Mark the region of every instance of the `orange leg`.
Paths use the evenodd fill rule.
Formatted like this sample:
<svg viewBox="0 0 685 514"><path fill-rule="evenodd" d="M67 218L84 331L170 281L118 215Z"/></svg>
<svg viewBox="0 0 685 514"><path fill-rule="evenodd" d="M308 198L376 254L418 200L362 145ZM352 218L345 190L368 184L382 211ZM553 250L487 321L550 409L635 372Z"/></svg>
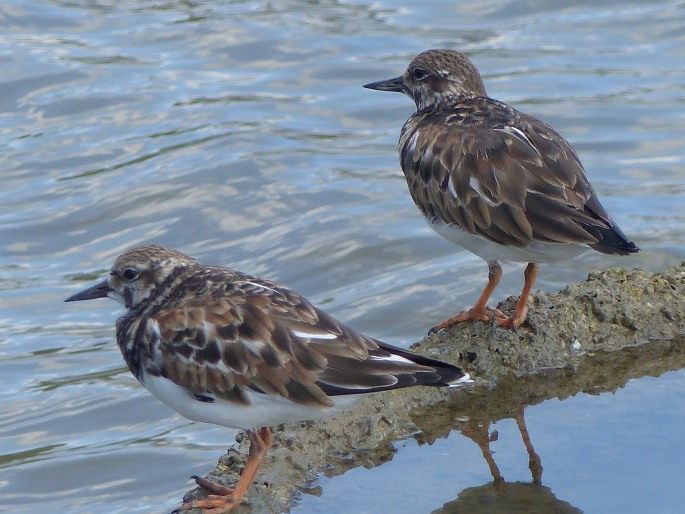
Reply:
<svg viewBox="0 0 685 514"><path fill-rule="evenodd" d="M200 477L193 477L198 485L207 489L214 493L204 499L196 500L191 503L183 504L182 510L197 508L203 509L204 514L222 514L231 511L240 504L251 484L264 457L273 442L273 436L270 428L262 427L258 433L251 430L246 431L251 444L250 445L247 461L235 488L229 488Z"/></svg>
<svg viewBox="0 0 685 514"><path fill-rule="evenodd" d="M510 317L503 320L498 320L499 325L506 328L517 328L522 324L526 317L527 313L527 302L533 287L537 279L539 271L538 265L534 263L529 263L524 272L524 285L519 299L515 308L514 312Z"/></svg>
<svg viewBox="0 0 685 514"><path fill-rule="evenodd" d="M529 457L529 467L533 479L533 483L539 485L543 482L541 480L543 469L540 457L536 452L532 444L528 430L525 421L523 407L520 412L515 417L516 422Z"/></svg>
<svg viewBox="0 0 685 514"><path fill-rule="evenodd" d="M455 324L467 321L478 321L487 322L494 317L496 319L506 320L507 316L497 309L487 308L487 302L499 283L502 275L502 269L500 265L497 261L488 261L488 283L476 303L471 309L460 312L437 325L431 329L429 333L434 333L447 328Z"/></svg>
<svg viewBox="0 0 685 514"><path fill-rule="evenodd" d="M487 302L499 283L502 275L501 265L496 261L488 261L489 272L488 277L488 283L474 306L470 309L459 313L432 328L428 333L435 333L461 322L470 321L477 321L488 322L493 319L500 326L506 328L518 328L526 318L528 298L538 276L538 265L534 263L529 263L524 272L524 284L521 295L518 301L513 314L508 317L498 309L488 307Z"/></svg>
<svg viewBox="0 0 685 514"><path fill-rule="evenodd" d="M466 436L475 442L479 447L492 475L495 484L503 484L505 481L503 476L494 459L493 454L490 448L490 443L497 440L498 435L496 430L491 434L489 431L491 424L490 420L482 424L476 421L472 421L466 428L461 430L462 435Z"/></svg>

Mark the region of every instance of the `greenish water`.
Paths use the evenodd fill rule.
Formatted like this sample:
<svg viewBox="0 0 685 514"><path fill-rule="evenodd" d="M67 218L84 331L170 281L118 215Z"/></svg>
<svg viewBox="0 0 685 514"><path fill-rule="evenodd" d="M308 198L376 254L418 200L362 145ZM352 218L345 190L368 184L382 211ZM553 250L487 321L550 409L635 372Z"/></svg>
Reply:
<svg viewBox="0 0 685 514"><path fill-rule="evenodd" d="M435 46L466 50L483 74L489 93L551 123L575 145L607 210L644 251L628 260L589 253L570 262L544 266L537 287L551 291L583 279L589 271L617 265L659 270L685 260L685 69L685 9L682 2L548 2L518 1L409 2L375 1L191 2L25 1L0 4L0 174L0 245L0 512L168 512L178 506L191 474L206 474L235 438L231 430L184 421L149 395L130 376L112 339L116 307L111 301L75 307L61 300L102 274L121 250L149 240L177 247L209 263L222 264L287 283L354 327L395 344L410 345L431 326L474 300L487 277L485 263L434 235L415 210L398 167L395 145L401 125L413 109L408 99L361 89L363 83L398 75L416 53ZM682 370L632 381L619 393L546 402L526 410L528 429L545 466L544 483L555 497L585 512L678 512L685 499L682 489ZM457 432L429 447L407 441L388 465L321 480L322 497L303 496L298 512L429 512L492 479L476 445ZM530 481L526 457L512 419L498 422L497 460L507 481ZM523 267L508 265L496 298L519 292Z"/></svg>

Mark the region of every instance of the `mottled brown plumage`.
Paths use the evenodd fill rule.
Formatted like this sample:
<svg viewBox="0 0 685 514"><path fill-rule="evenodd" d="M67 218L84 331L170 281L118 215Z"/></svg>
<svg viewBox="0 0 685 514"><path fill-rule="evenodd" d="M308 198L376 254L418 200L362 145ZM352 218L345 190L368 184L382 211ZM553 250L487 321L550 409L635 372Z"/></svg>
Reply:
<svg viewBox="0 0 685 514"><path fill-rule="evenodd" d="M563 260L580 254L589 247L603 253L625 255L640 250L623 233L604 209L587 178L580 160L568 142L549 125L488 96L478 71L465 55L451 50L429 50L417 56L409 65L404 76L365 85L371 89L404 93L414 100L417 110L402 127L399 143L400 162L413 200L434 229L444 237L462 246L488 261L491 280L475 307L440 324L437 328L445 328L454 322L472 319L487 320L493 313L502 326L519 326L525 317L525 301L532 284L527 281L521 299L513 316L508 318L497 311L487 309L486 302L502 273L498 260L529 262L527 276L534 281L537 274L537 263Z"/></svg>
<svg viewBox="0 0 685 514"><path fill-rule="evenodd" d="M362 394L415 385L455 386L470 382L469 376L457 367L408 352L363 335L342 324L287 287L223 267L205 266L183 253L157 245L146 245L129 250L117 258L106 280L67 299L73 301L109 297L122 303L128 311L116 321L117 342L132 373L156 397L190 419L247 429L252 446L248 466L237 487L225 497L195 504L216 513L229 510L239 503L272 439L268 426L291 421L317 418L334 413ZM221 495L224 490L198 478L198 483Z"/></svg>

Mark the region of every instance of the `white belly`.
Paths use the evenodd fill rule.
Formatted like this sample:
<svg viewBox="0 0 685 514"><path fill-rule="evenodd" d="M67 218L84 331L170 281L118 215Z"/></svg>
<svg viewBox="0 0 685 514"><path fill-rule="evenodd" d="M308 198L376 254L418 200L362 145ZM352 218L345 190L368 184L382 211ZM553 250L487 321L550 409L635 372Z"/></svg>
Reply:
<svg viewBox="0 0 685 514"><path fill-rule="evenodd" d="M241 429L247 429L255 427L274 426L283 423L317 419L333 415L342 409L348 408L367 395L362 394L332 397L336 405L327 409L314 408L294 403L286 399L253 392L248 393L252 401L252 405L243 405L216 398L214 402L199 401L185 389L162 377L146 375L143 384L155 397L185 417L192 420Z"/></svg>
<svg viewBox="0 0 685 514"><path fill-rule="evenodd" d="M573 243L557 243L535 242L523 247L508 246L496 243L477 235L465 231L454 225L445 223L440 220L435 220L429 224L442 237L462 247L487 261L496 260L500 261L546 263L563 261L576 257L589 249L588 245Z"/></svg>

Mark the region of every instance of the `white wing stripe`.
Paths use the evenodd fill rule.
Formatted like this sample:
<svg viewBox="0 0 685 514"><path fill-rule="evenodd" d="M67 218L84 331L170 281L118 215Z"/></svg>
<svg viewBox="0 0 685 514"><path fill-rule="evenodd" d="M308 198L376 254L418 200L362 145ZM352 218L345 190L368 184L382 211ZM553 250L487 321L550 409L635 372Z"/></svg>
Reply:
<svg viewBox="0 0 685 514"><path fill-rule="evenodd" d="M374 361L381 361L392 362L416 365L412 361L408 359L398 355L391 354L390 356L377 356L373 355L369 357L369 360Z"/></svg>
<svg viewBox="0 0 685 514"><path fill-rule="evenodd" d="M532 149L533 149L538 156L541 157L540 153L537 148L533 144L524 132L517 128L512 126L507 126L502 129L496 129L509 134L517 138L525 143Z"/></svg>
<svg viewBox="0 0 685 514"><path fill-rule="evenodd" d="M302 330L298 330L292 329L291 332L295 336L303 338L318 339L331 340L336 339L339 337L332 333L314 333L306 332Z"/></svg>

